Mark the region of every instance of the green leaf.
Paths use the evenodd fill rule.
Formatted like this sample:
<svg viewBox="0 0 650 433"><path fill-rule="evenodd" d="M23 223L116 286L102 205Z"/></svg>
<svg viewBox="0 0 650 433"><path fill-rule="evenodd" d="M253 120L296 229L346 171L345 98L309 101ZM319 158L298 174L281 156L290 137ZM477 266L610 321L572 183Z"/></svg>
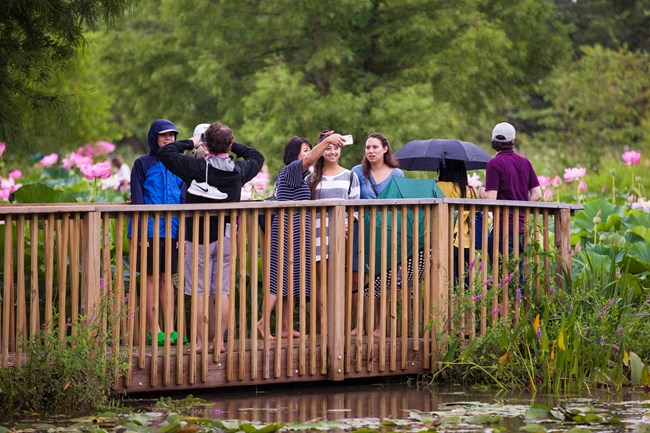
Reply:
<svg viewBox="0 0 650 433"><path fill-rule="evenodd" d="M467 423L474 424L492 424L497 423L501 421L501 416L493 416L485 414L481 414L479 415L471 416L463 420Z"/></svg>
<svg viewBox="0 0 650 433"><path fill-rule="evenodd" d="M539 433L544 432L547 430L546 429L543 425L539 424L527 424L519 428L519 430L522 431L530 433Z"/></svg>
<svg viewBox="0 0 650 433"><path fill-rule="evenodd" d="M524 415L524 419L527 421L532 421L541 420L552 419L552 416L548 407L544 405L539 404L535 404L527 410Z"/></svg>
<svg viewBox="0 0 650 433"><path fill-rule="evenodd" d="M52 188L42 183L26 184L14 192L15 203L77 203L75 196L67 192L52 189Z"/></svg>
<svg viewBox="0 0 650 433"><path fill-rule="evenodd" d="M455 357L455 353L458 346L459 340L454 340L450 345L448 350L443 359L443 362L450 362L454 361Z"/></svg>
<svg viewBox="0 0 650 433"><path fill-rule="evenodd" d="M273 423L258 428L250 424L240 424L240 429L246 433L271 433L276 431L283 426L280 424L273 424Z"/></svg>
<svg viewBox="0 0 650 433"><path fill-rule="evenodd" d="M629 356L629 360L631 375L631 385L642 385L642 373L645 366L641 358L634 352L630 352Z"/></svg>

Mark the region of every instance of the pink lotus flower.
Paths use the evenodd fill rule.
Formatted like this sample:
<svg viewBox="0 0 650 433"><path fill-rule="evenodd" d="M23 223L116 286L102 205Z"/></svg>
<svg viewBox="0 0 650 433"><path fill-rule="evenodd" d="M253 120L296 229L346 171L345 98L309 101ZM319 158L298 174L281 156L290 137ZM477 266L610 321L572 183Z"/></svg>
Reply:
<svg viewBox="0 0 650 433"><path fill-rule="evenodd" d="M15 184L14 178L4 179L0 177L0 200L8 200L9 196L15 191L23 185L21 184Z"/></svg>
<svg viewBox="0 0 650 433"><path fill-rule="evenodd" d="M551 185L556 188L558 188L561 186L562 182L562 178L558 175L556 175L551 181Z"/></svg>
<svg viewBox="0 0 650 433"><path fill-rule="evenodd" d="M554 192L554 190L552 189L546 189L543 194L543 200L547 202L549 202L553 200Z"/></svg>
<svg viewBox="0 0 650 433"><path fill-rule="evenodd" d="M544 191L545 190L550 186L551 186L551 180L549 177L543 176L538 176L538 181L542 190Z"/></svg>
<svg viewBox="0 0 650 433"><path fill-rule="evenodd" d="M0 142L0 157L2 157L2 156L6 150L7 145L4 142Z"/></svg>
<svg viewBox="0 0 650 433"><path fill-rule="evenodd" d="M579 180L581 178L585 177L586 173L586 169L578 167L579 168L568 168L564 170L564 180L567 182L571 182Z"/></svg>
<svg viewBox="0 0 650 433"><path fill-rule="evenodd" d="M81 168L82 166L91 165L94 163L91 157L85 155L81 152L72 152L68 158L64 158L61 163L63 168L70 169L75 166Z"/></svg>
<svg viewBox="0 0 650 433"><path fill-rule="evenodd" d="M104 179L110 177L112 173L110 164L109 160L95 164L91 164L80 167L80 170L86 179L93 180L99 178Z"/></svg>
<svg viewBox="0 0 650 433"><path fill-rule="evenodd" d="M15 169L8 174L8 178L11 179L16 179L22 177L22 171L19 169Z"/></svg>
<svg viewBox="0 0 650 433"><path fill-rule="evenodd" d="M56 153L51 153L51 154L44 156L40 161L40 165L44 167L49 167L53 165L58 161L59 155Z"/></svg>
<svg viewBox="0 0 650 433"><path fill-rule="evenodd" d="M580 181L579 185L578 186L578 193L580 194L584 194L587 190L588 189L587 185L584 181Z"/></svg>
<svg viewBox="0 0 650 433"><path fill-rule="evenodd" d="M103 154L107 154L113 152L116 148L115 144L111 143L107 141L100 141L96 143L95 142L95 147Z"/></svg>
<svg viewBox="0 0 650 433"><path fill-rule="evenodd" d="M622 159L624 162L626 166L635 165L640 163L640 159L641 155L639 152L633 151L627 151L622 154Z"/></svg>
<svg viewBox="0 0 650 433"><path fill-rule="evenodd" d="M642 198L639 198L637 202L631 204L631 208L634 209L638 209L642 210L646 212L650 212L650 200L647 201Z"/></svg>

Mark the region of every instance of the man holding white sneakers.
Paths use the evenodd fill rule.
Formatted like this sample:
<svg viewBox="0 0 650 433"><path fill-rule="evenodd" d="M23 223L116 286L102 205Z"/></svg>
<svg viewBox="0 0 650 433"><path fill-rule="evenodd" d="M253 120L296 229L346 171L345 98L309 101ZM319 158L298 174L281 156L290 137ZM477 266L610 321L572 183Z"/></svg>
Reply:
<svg viewBox="0 0 650 433"><path fill-rule="evenodd" d="M187 192L187 203L220 203L240 201L242 186L255 177L264 163L264 156L253 148L234 142L234 137L230 128L222 123L217 122L210 124L199 124L195 129L195 135L189 140L176 141L160 149L159 154L160 159L165 166L189 185ZM230 244L231 222L226 215L226 228L223 234L218 231L218 216L211 216L209 227L209 257L206 261L203 256L203 221L199 221L198 240L199 245L198 254L197 305L202 306L204 291L209 290L209 294L216 295L218 288L225 295L221 297L221 334L219 338L219 350L225 351L223 334L226 329L229 309L228 297L230 284ZM194 233L192 217L187 217L186 222L187 241L185 251L185 295L192 296L192 262ZM203 322L209 318L197 313L197 353L202 352L204 347ZM187 150L198 150L204 146L209 154L205 159L182 154ZM217 255L219 247L223 249L223 266L217 269ZM208 265L209 287L204 287L203 267ZM234 160L230 157L231 152L240 159ZM221 273L221 278L217 279L217 272Z"/></svg>

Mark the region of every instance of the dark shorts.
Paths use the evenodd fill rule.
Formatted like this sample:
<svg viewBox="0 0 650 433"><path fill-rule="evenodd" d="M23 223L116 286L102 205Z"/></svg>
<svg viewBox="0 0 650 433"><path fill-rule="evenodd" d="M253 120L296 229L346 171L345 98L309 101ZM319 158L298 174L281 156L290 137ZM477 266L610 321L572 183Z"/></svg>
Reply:
<svg viewBox="0 0 650 433"><path fill-rule="evenodd" d="M354 271L358 271L358 261L359 239L359 233L358 220L355 219L353 225L354 225L353 230L353 247L352 270Z"/></svg>
<svg viewBox="0 0 650 433"><path fill-rule="evenodd" d="M159 271L161 274L166 272L165 265L165 259L169 253L171 257L171 274L177 273L178 265L178 256L177 239L172 239L170 252L166 251L164 238L159 238L159 251L160 253L157 259L159 264ZM147 258L147 275L152 275L153 273L154 262L153 251L153 239L148 239ZM141 264L140 256L141 252L140 244L138 242L137 257L137 271L140 272Z"/></svg>

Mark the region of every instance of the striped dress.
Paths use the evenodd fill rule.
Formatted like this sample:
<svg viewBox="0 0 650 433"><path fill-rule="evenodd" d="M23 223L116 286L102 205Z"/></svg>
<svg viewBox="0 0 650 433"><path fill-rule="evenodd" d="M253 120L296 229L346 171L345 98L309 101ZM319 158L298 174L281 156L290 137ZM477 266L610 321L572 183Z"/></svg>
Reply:
<svg viewBox="0 0 650 433"><path fill-rule="evenodd" d="M280 257L279 232L278 216L272 218L271 231L270 278L270 291L274 296L278 294L280 283L282 288L282 296L288 296L289 274L292 273L293 282L292 287L294 302L298 302L300 294L300 273L303 266L305 274L306 297L309 298L311 281L310 276L310 257L311 245L309 236L306 237L305 244L301 246L300 239L301 228L299 211L293 215L292 227L290 229L288 212L284 218L284 236L282 250L282 257ZM278 201L295 201L311 199L311 192L303 176L302 161L296 160L285 166L280 172L277 177L275 194ZM289 229L293 230L293 269L289 269L289 260L290 246L288 242ZM305 229L306 233L310 233L310 216L307 212ZM280 266L283 266L282 282L278 282L278 271Z"/></svg>
<svg viewBox="0 0 650 433"><path fill-rule="evenodd" d="M360 199L360 183L358 177L349 170L345 169L341 173L330 176L323 175L321 181L317 186L315 192L315 199ZM318 213L315 223L316 225L316 261L321 261L321 222L320 213ZM326 221L325 241L327 245L328 233L328 221ZM308 185L311 180L311 174L307 179ZM327 251L325 255L327 259Z"/></svg>

